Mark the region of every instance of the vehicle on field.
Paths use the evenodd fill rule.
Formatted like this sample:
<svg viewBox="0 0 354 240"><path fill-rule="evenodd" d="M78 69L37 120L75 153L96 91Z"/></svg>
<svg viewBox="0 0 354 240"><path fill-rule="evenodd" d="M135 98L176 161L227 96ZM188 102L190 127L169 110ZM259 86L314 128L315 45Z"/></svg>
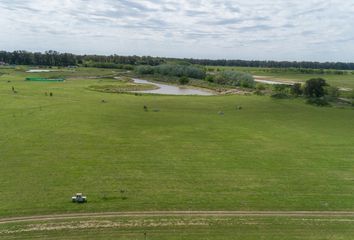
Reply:
<svg viewBox="0 0 354 240"><path fill-rule="evenodd" d="M86 196L83 196L82 193L78 193L72 197L72 202L77 203L83 203L87 202L87 200Z"/></svg>

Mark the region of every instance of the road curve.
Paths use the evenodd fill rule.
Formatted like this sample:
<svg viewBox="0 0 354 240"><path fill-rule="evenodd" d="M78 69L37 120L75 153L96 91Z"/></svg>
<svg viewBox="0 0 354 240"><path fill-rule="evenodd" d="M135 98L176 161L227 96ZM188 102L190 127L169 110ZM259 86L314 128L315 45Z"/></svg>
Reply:
<svg viewBox="0 0 354 240"><path fill-rule="evenodd" d="M65 220L83 218L97 218L120 217L190 217L262 217L354 217L354 211L143 211L139 212L112 212L90 213L78 213L62 214L40 215L34 216L16 217L0 218L0 224L12 223L27 222L47 221L56 220Z"/></svg>

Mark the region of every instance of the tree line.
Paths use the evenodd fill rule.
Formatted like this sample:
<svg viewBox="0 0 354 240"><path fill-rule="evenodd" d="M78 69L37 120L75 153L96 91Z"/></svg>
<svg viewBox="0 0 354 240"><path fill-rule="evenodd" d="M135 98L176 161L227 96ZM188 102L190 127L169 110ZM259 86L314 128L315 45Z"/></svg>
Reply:
<svg viewBox="0 0 354 240"><path fill-rule="evenodd" d="M32 65L55 66L64 66L75 65L78 63L78 59L76 55L68 53L61 53L54 51L48 51L44 53L36 52L34 53L26 51L14 51L12 52L0 51L0 61L4 62L8 64L23 65Z"/></svg>
<svg viewBox="0 0 354 240"><path fill-rule="evenodd" d="M39 52L19 51L8 52L6 51L0 51L0 61L8 64L23 65L30 65L53 66L62 66L81 65L92 66L96 64L99 67L107 67L121 65L149 65L153 66L160 65L166 61L162 58L147 56L126 56L112 55L108 56L100 55L77 55L69 53L59 53L59 52L50 50L43 53Z"/></svg>
<svg viewBox="0 0 354 240"><path fill-rule="evenodd" d="M257 69L257 72L272 73L286 73L305 74L330 74L339 75L354 74L354 72L352 71L346 71L334 69L322 69L302 68L296 68L292 67L290 68L261 68ZM212 72L216 70L216 71L220 71L220 68L215 68L208 67L208 71ZM243 69L243 71L248 72L252 72L252 69Z"/></svg>
<svg viewBox="0 0 354 240"><path fill-rule="evenodd" d="M346 70L354 70L354 63L334 62L321 62L299 61L301 62L295 61L269 61L247 60L230 60L222 59L218 60L202 59L184 59L182 60L191 64L196 64L206 66L219 66L242 67L247 67L270 68L291 68L314 69L325 69Z"/></svg>
<svg viewBox="0 0 354 240"><path fill-rule="evenodd" d="M294 61L278 61L234 60L230 60L222 59L218 60L204 59L186 59L166 58L146 56L129 56L111 55L107 56L103 55L79 55L68 53L58 53L60 52L50 50L43 53L39 52L19 51L8 52L6 51L0 51L0 61L10 64L23 65L63 66L96 63L110 63L126 65L146 65L155 66L171 62L182 62L188 64L195 64L205 66L228 66L241 67L286 68L317 69L353 70L354 70L354 63L336 62L314 62L304 61L300 62Z"/></svg>
<svg viewBox="0 0 354 240"><path fill-rule="evenodd" d="M206 77L206 73L204 68L197 67L193 66L189 66L173 64L161 64L163 65L155 66L141 65L136 67L135 72L141 75L150 74L157 74L166 76L185 77L193 78L198 79L203 79Z"/></svg>

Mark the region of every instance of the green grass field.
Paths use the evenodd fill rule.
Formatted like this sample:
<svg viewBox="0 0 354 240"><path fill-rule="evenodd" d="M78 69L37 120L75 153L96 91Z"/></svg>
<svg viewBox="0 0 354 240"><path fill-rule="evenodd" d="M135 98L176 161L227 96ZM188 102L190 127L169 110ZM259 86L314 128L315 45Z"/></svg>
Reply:
<svg viewBox="0 0 354 240"><path fill-rule="evenodd" d="M79 69L65 77L72 76L63 83L25 82L24 78L29 75L22 70L0 69L3 74L0 78L0 99L1 103L0 124L0 217L9 216L77 212L156 210L354 210L354 130L352 123L354 112L351 108L321 108L307 105L301 100L276 100L263 96L163 96L104 93L90 90L90 86L108 85L103 79L88 79L89 76L109 76L113 70L89 69ZM243 226L240 232L226 224L209 231L213 239L230 239L235 234L248 233L254 227L265 232L265 239L283 239L276 226L251 225ZM333 231L337 239L347 239L353 232L343 232L344 225L339 222L327 222L331 226L313 224L305 225L314 234L300 239L320 239ZM183 230L177 229L177 238L170 230L156 228L156 239L205 239L207 233L201 228ZM90 203L82 205L71 204L71 195L80 191L87 195ZM287 231L300 234L300 226L291 224L284 226ZM137 233L130 233L122 239L138 239ZM112 239L122 233L111 229ZM260 239L255 235L245 235L245 239ZM76 238L78 233L68 231L69 237ZM143 105L149 106L150 112L143 111ZM54 232L53 237L60 238L60 232ZM46 96L45 92L53 92L53 97ZM32 74L47 77L52 74ZM11 91L12 85L17 90L16 94ZM243 110L236 110L236 106L242 106ZM272 219L259 221L279 221ZM81 236L88 236L86 232Z"/></svg>

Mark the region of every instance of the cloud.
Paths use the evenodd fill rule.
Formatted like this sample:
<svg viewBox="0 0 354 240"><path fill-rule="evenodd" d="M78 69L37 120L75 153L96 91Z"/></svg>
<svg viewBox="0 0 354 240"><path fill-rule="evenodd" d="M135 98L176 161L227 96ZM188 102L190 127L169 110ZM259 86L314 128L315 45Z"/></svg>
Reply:
<svg viewBox="0 0 354 240"><path fill-rule="evenodd" d="M180 57L239 58L249 59L306 60L328 61L333 60L354 61L354 57L349 52L354 52L354 29L350 26L354 19L354 5L351 1L325 0L294 1L288 0L158 0L53 0L49 1L35 0L0 0L1 48L8 50L20 49L41 50L51 49L81 53L157 55ZM336 45L336 51L332 50Z"/></svg>

